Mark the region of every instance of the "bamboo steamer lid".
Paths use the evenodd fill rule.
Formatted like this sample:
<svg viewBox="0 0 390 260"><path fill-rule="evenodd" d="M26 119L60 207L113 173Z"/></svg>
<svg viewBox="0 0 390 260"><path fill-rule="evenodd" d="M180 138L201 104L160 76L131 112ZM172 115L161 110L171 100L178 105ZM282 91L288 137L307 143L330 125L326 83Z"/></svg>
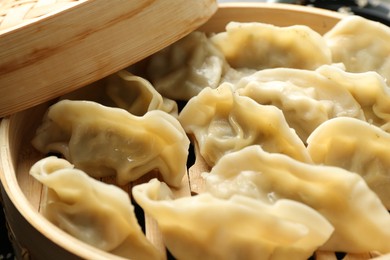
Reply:
<svg viewBox="0 0 390 260"><path fill-rule="evenodd" d="M79 88L124 68L142 59L176 41L206 22L217 9L216 0L131 0L127 1L117 0L112 1L100 0L1 0L0 8L0 118L33 106Z"/></svg>
<svg viewBox="0 0 390 260"><path fill-rule="evenodd" d="M12 237L18 258L45 259L49 258L62 259L119 259L113 255L87 245L70 236L52 224L39 213L39 209L41 201L41 188L29 175L28 171L32 164L38 160L40 155L33 149L30 142L36 128L50 103L46 102L3 119L0 126L0 175L3 200L11 237ZM234 3L230 4L221 4L215 14L198 29L207 32L214 32L223 31L227 23L231 21L245 22L254 21L270 23L281 26L297 24L307 25L320 33L324 33L331 28L341 19L342 15L334 12L307 7L278 4L262 4L258 3L244 4ZM194 164L188 170L188 177L183 179L183 187L175 192L175 197L188 196L202 191L202 182L201 173L207 169L207 165L200 155L195 144L195 148L192 152L196 159ZM165 250L160 234L155 222L146 215L145 220L145 234L161 251ZM379 256L374 252L369 252L362 254L347 254L345 259L369 259ZM335 252L325 252L317 251L314 256L315 260L332 259L337 259Z"/></svg>

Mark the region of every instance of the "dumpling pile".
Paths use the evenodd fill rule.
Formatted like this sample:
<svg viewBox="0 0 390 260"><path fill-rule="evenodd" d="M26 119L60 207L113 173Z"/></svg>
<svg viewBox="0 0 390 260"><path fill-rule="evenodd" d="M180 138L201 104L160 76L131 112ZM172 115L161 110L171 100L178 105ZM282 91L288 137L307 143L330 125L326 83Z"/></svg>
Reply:
<svg viewBox="0 0 390 260"><path fill-rule="evenodd" d="M390 75L390 28L357 16L347 16L326 34L322 36L308 27L299 25L283 27L260 23L229 23L223 32L208 35L202 32L194 32L144 61L142 74L136 65L110 76L84 89L63 97L48 109L32 141L33 146L44 155L56 154L64 160L51 156L36 163L31 169L31 175L44 185L47 193L42 213L58 227L87 243L114 254L135 259L164 259L159 249L145 237L138 223L140 216L134 215L132 201L140 206L146 215L154 219L160 230L164 246L176 259L307 259L319 251L390 254L390 92L387 80ZM103 181L114 176L115 184L129 193ZM108 220L101 224L104 215Z"/></svg>
<svg viewBox="0 0 390 260"><path fill-rule="evenodd" d="M305 164L282 154L271 154L263 151L260 146L249 146L237 152L225 155L209 173L205 174L207 190L219 198L229 198L237 194L248 196L273 205L282 199L289 199L300 202L311 207L324 216L335 229L329 240L320 247L325 250L359 253L370 251L390 252L390 216L386 209L374 192L370 190L364 180L359 175L337 167ZM250 189L243 189L243 187L250 187Z"/></svg>
<svg viewBox="0 0 390 260"><path fill-rule="evenodd" d="M134 211L134 208L129 199L128 194L118 187L98 181L89 176L84 172L75 168L68 161L51 156L39 161L33 165L30 172L32 176L38 180L48 188L45 202L43 205L43 214L52 222L68 233L100 249L133 259L159 259L160 257L158 252L146 238L138 224Z"/></svg>
<svg viewBox="0 0 390 260"><path fill-rule="evenodd" d="M134 187L133 192L136 201L143 207L145 211L156 219L161 229L165 243L174 256L181 259L308 259L316 249L326 241L332 235L333 228L324 217L313 209L303 204L290 200L281 200L272 205L245 196L235 195L228 199L221 199L209 193L204 193L197 196L182 198L173 200L169 187L155 179L147 183Z"/></svg>
<svg viewBox="0 0 390 260"><path fill-rule="evenodd" d="M94 177L103 177L115 175L119 185L124 185L139 178L154 169L158 169L166 182L173 186L179 187L182 179L186 172L186 164L188 152L189 141L183 129L176 118L165 112L158 110L150 111L141 117L135 116L120 108L110 108L91 101L79 101L63 100L50 107L32 142L35 148L43 153L56 152L61 154L78 168L87 172Z"/></svg>
<svg viewBox="0 0 390 260"><path fill-rule="evenodd" d="M253 99L243 96L235 95L229 83L225 83L216 89L206 88L198 95L190 100L180 113L179 120L186 132L190 134L194 134L199 146L202 157L212 166L224 155L241 149L252 144L258 144L263 146L267 151L281 153L288 155L295 159L307 162L311 161L303 143L287 123L280 109L274 106L257 104Z"/></svg>

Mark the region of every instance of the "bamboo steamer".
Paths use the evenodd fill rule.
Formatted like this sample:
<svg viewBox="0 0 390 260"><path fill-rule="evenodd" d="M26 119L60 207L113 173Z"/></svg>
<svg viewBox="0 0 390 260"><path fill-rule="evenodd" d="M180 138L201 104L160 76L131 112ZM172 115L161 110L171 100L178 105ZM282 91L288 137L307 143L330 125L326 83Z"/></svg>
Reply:
<svg viewBox="0 0 390 260"><path fill-rule="evenodd" d="M0 0L0 117L4 117L54 98L91 83L128 66L142 59L176 41L203 24L217 9L216 0L199 0L195 1L181 0L139 0L117 1L95 0Z"/></svg>
<svg viewBox="0 0 390 260"><path fill-rule="evenodd" d="M49 101L10 116L2 120L0 128L0 153L1 159L0 170L2 198L8 223L9 231L15 250L17 258L23 259L120 259L120 258L92 247L70 236L52 224L39 213L42 190L42 186L29 175L29 167L43 156L33 149L30 143L33 135L44 113L53 101ZM226 24L230 21L248 22L253 21L265 22L281 26L300 24L307 25L322 34L326 32L338 22L343 15L334 12L307 7L282 4L263 4L259 3L243 4L235 3L231 4L220 4L218 12L199 29L208 32L216 32L224 30ZM174 192L175 196L180 197L202 192L203 183L200 174L208 168L205 162L199 154L195 143L192 154L195 158L194 163L188 170L188 175L183 180L182 187ZM145 216L146 236L162 252L169 258L156 225L151 217ZM333 259L371 259L379 256L374 252L368 252L364 254L346 254L341 257L334 252L316 252L313 258L318 260ZM149 176L143 177L138 183L156 175L150 172ZM122 188L129 191L136 182Z"/></svg>

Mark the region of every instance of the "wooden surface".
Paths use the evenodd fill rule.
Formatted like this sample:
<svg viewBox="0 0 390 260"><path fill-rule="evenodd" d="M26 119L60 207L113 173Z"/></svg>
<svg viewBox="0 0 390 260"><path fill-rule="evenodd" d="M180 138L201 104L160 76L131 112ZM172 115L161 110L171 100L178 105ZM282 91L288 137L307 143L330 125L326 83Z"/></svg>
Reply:
<svg viewBox="0 0 390 260"><path fill-rule="evenodd" d="M217 8L217 3L213 0L129 0L125 1L89 0L75 5L63 11L48 15L36 22L0 30L0 118L33 106L86 85L126 67L146 57L188 34L208 20Z"/></svg>
<svg viewBox="0 0 390 260"><path fill-rule="evenodd" d="M46 15L51 13L61 11L74 6L78 4L88 0L2 0L0 3L0 30L4 30L12 27L24 25L32 22L36 21Z"/></svg>

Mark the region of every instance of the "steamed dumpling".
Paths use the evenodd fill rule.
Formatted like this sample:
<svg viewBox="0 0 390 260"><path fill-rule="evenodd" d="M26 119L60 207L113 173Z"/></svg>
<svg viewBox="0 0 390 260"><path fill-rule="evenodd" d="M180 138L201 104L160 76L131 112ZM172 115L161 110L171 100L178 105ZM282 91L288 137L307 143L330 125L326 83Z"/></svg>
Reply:
<svg viewBox="0 0 390 260"><path fill-rule="evenodd" d="M244 147L255 144L261 144L264 149L270 152L283 153L299 160L307 162L311 161L306 149L303 143L292 129L288 125L279 109L273 106L261 105L246 97L236 95L232 90L230 84L225 83L216 89L206 88L197 96L191 99L183 109L179 115L179 120L187 133L194 135L199 146L201 155L211 167L225 154L242 149Z"/></svg>
<svg viewBox="0 0 390 260"><path fill-rule="evenodd" d="M93 101L109 107L118 107L126 110L130 113L137 116L142 116L149 111L154 110L162 110L176 117L178 114L178 107L175 101L164 97L159 93L156 90L149 81L141 77L134 75L126 70L122 70L87 86L76 90L61 97L61 100L84 100Z"/></svg>
<svg viewBox="0 0 390 260"><path fill-rule="evenodd" d="M339 22L329 31L323 36L332 53L332 58L333 62L339 62L344 63L348 72L362 72L375 71L390 81L390 28L387 26L378 22L367 19L360 16L347 16Z"/></svg>
<svg viewBox="0 0 390 260"><path fill-rule="evenodd" d="M367 185L363 178L356 174L337 167L313 165L300 162L282 154L268 153L262 150L259 145L244 148L237 152L228 154L221 158L209 173L204 173L207 191L221 198L227 198L239 194L255 198L272 204L282 199L289 199L304 203L321 213L335 228L334 232L330 238L320 249L339 252L360 253L374 251L385 253L390 252L390 215L377 196Z"/></svg>
<svg viewBox="0 0 390 260"><path fill-rule="evenodd" d="M351 118L337 118L328 121L319 126L308 139L308 150L312 158L315 163L341 167L350 171L355 172L361 175L367 183L370 188L378 195L388 210L390 207L390 134L375 126L362 121Z"/></svg>
<svg viewBox="0 0 390 260"><path fill-rule="evenodd" d="M384 78L375 72L350 73L328 66L324 66L318 69L319 73L333 81L338 83L340 87L348 90L361 107L365 115L366 121L380 127L386 131L390 132L390 90Z"/></svg>
<svg viewBox="0 0 390 260"><path fill-rule="evenodd" d="M238 195L226 200L217 198L205 193L192 197L185 197L173 200L170 189L163 183L153 178L149 183L138 185L133 188L133 195L138 204L143 208L145 212L155 218L164 237L164 242L171 253L178 259L254 259L258 260L265 259L308 259L316 249L326 241L333 231L333 227L317 212L303 204L288 200L281 200L274 204L270 205L254 199Z"/></svg>
<svg viewBox="0 0 390 260"><path fill-rule="evenodd" d="M63 100L51 106L44 118L42 124L38 129L32 142L35 148L43 153L56 152L60 153L78 168L95 177L102 177L116 175L119 186L137 179L151 170L158 169L164 181L173 186L180 186L182 178L186 172L186 166L189 144L189 140L177 119L167 113L157 110L151 111L140 117L135 116L122 109L106 107L92 101L77 101Z"/></svg>
<svg viewBox="0 0 390 260"><path fill-rule="evenodd" d="M259 70L269 68L284 67L310 70L315 69L321 65L331 63L331 53L322 36L307 26L297 25L286 27L280 27L268 24L255 22L249 23L230 22L226 27L226 31L217 34L211 37L211 41L221 50L230 65L234 68L246 68Z"/></svg>
<svg viewBox="0 0 390 260"><path fill-rule="evenodd" d="M219 84L224 73L228 66L222 53L214 46L203 32L192 32L187 36L152 56L149 64L147 68L147 74L156 90L166 97L177 100L187 100L196 95L205 87L216 88Z"/></svg>
<svg viewBox="0 0 390 260"><path fill-rule="evenodd" d="M142 116L149 111L156 110L162 110L177 117L178 109L176 102L170 99L162 97L151 84L150 82L143 78L132 74L124 70L123 70L109 76L105 79L106 89L106 93L116 105L117 107L122 108L134 115L138 116Z"/></svg>
<svg viewBox="0 0 390 260"><path fill-rule="evenodd" d="M353 117L365 120L365 117L360 105L343 85L350 83L348 75L340 74L341 69L335 66L327 66L328 70L339 73L340 77L330 77L321 74L320 70L315 71L281 68L263 70L244 78L236 85L237 91L240 95L249 97L261 104L268 105L273 105L281 109L290 127L293 127L304 143L314 129L327 120L331 118L343 116L349 117Z"/></svg>
<svg viewBox="0 0 390 260"><path fill-rule="evenodd" d="M92 178L82 171L74 168L68 161L51 156L43 159L35 163L30 170L30 174L47 188L47 195L43 205L42 212L47 219L60 228L75 237L91 245L103 250L125 257L133 259L162 259L158 252L147 239L138 223L134 212L134 208L130 201L128 194L116 186L103 183Z"/></svg>

